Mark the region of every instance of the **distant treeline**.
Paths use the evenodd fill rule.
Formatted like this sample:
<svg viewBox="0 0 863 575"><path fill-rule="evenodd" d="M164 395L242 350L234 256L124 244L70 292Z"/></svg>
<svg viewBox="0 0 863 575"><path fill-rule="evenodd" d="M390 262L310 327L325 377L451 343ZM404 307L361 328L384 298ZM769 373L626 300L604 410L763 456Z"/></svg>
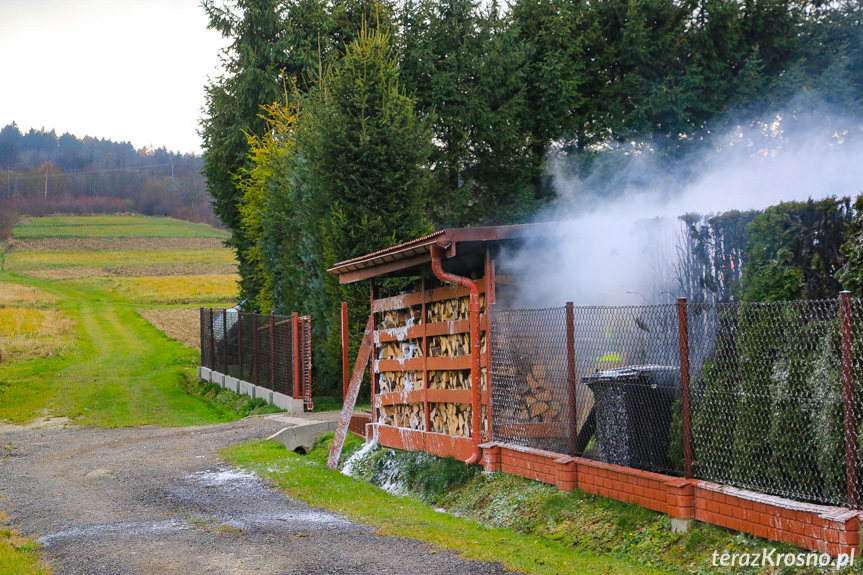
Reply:
<svg viewBox="0 0 863 575"><path fill-rule="evenodd" d="M198 155L172 152L163 147L135 149L130 142L119 142L87 136L80 138L67 132L59 136L53 131L31 129L23 134L14 122L0 129L0 200L20 213L28 215L45 215L53 213L89 214L96 213L136 212L147 215L168 216L197 222L216 223L205 189L205 181L202 174L203 160Z"/></svg>

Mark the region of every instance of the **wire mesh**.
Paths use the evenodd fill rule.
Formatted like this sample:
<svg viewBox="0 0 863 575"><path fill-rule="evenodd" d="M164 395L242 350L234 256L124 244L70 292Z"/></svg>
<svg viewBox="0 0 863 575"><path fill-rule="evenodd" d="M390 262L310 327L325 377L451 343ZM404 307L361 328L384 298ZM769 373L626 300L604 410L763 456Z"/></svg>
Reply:
<svg viewBox="0 0 863 575"><path fill-rule="evenodd" d="M492 360L493 440L599 459L606 462L679 476L687 470L684 443L688 437L694 477L797 500L859 508L859 448L863 443L860 412L863 392L855 387L855 375L863 366L863 302L849 299L844 309L838 300L747 304L699 304L638 307L568 307L528 310L491 308ZM681 378L681 318L685 318L689 371ZM688 412L682 402L684 380L688 383L691 397Z"/></svg>
<svg viewBox="0 0 863 575"><path fill-rule="evenodd" d="M856 492L850 494L846 480L845 411L843 392L842 335L838 300L794 302L689 306L691 315L704 315L707 328L700 334L690 334L690 346L703 346L702 338L708 338L713 351L705 359L701 373L692 380L692 433L696 477L798 500L855 507ZM848 404L851 413L857 412L855 403Z"/></svg>
<svg viewBox="0 0 863 575"><path fill-rule="evenodd" d="M492 436L496 440L552 451L599 458L606 462L665 472L673 470L668 455L669 429L673 404L680 394L677 306L625 307L567 307L529 310L508 310L491 306L493 404L494 416Z"/></svg>
<svg viewBox="0 0 863 575"><path fill-rule="evenodd" d="M311 365L310 332L311 318L307 316L296 318L298 335L296 347L294 340L294 317L271 314L244 313L234 309L215 309L201 308L201 365L210 369L292 397L298 388L307 406L311 406ZM294 362L299 366L299 373L295 373ZM300 377L295 388L294 377Z"/></svg>

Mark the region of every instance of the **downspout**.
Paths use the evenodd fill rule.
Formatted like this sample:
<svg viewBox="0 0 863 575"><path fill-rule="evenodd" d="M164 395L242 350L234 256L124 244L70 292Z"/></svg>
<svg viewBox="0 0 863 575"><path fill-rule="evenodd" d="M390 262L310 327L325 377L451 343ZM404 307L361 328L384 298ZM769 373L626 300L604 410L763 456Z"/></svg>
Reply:
<svg viewBox="0 0 863 575"><path fill-rule="evenodd" d="M481 403L480 374L481 370L480 359L480 313L479 290L475 282L465 277L452 274L444 271L441 264L443 252L443 248L436 244L431 244L431 262L434 275L442 281L456 284L469 289L469 313L471 368L472 414L472 429L473 453L464 463L471 465L478 463L480 459L481 429Z"/></svg>

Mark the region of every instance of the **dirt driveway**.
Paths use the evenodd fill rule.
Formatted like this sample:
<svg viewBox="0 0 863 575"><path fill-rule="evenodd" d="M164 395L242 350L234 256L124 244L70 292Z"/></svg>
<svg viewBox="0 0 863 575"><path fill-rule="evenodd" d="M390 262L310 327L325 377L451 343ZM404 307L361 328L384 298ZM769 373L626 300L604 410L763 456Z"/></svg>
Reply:
<svg viewBox="0 0 863 575"><path fill-rule="evenodd" d="M0 509L7 512L11 523L23 535L41 538L44 554L59 574L103 575L204 574L348 574L352 575L417 574L506 574L500 564L470 562L417 541L376 535L370 528L295 501L264 485L255 477L230 469L213 452L230 444L266 437L285 426L282 422L262 417L224 424L184 428L147 427L111 429L72 426L35 429L0 428Z"/></svg>

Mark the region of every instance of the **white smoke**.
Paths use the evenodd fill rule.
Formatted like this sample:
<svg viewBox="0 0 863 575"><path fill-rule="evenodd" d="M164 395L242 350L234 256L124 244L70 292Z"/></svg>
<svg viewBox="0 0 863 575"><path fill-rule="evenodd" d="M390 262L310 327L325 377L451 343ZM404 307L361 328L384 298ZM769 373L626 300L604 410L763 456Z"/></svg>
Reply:
<svg viewBox="0 0 863 575"><path fill-rule="evenodd" d="M725 135L713 138L709 150L692 155L671 168L657 160L647 145L633 145L610 156L620 163L611 175L573 173L569 157L550 159L548 170L559 198L539 219L555 227L552 237L517 253L502 254L500 273L530 280L521 284L514 307L556 307L570 300L578 305L637 305L672 302L676 298L674 268L680 224L678 217L687 213L716 214L731 210L763 209L781 202L848 196L853 198L863 191L863 121L821 111L805 114L785 112L751 124L733 126Z"/></svg>

